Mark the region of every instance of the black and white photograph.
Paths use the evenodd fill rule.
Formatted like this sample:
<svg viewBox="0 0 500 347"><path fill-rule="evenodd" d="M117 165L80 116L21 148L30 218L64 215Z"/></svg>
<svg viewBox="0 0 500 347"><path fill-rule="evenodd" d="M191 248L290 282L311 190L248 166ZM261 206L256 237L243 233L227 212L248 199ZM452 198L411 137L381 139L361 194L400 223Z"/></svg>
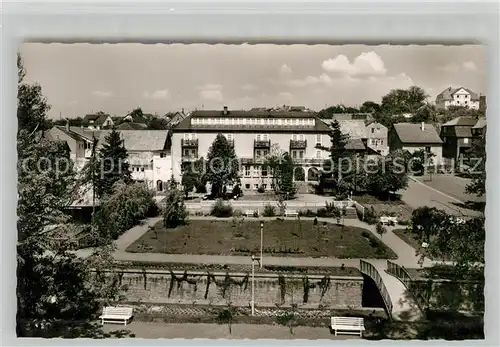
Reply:
<svg viewBox="0 0 500 347"><path fill-rule="evenodd" d="M17 61L17 336L50 338L237 339L420 340L484 340L486 157L487 70L485 46L478 44L393 44L377 45L345 44L61 43L24 42L18 46Z"/></svg>

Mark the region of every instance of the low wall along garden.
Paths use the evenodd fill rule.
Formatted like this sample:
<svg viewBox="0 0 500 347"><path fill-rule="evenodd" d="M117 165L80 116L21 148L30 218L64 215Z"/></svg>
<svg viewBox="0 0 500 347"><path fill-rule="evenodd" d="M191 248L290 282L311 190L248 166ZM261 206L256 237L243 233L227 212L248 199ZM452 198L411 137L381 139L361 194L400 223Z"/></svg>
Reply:
<svg viewBox="0 0 500 347"><path fill-rule="evenodd" d="M251 274L245 273L187 271L141 270L121 270L118 274L119 285L124 289L125 302L168 304L230 305L237 306L249 306L251 302L252 279ZM292 274L258 273L255 277L255 305L262 307L290 306L295 304L299 307L308 308L358 308L362 307L363 278L356 276L350 277L332 276L317 274Z"/></svg>

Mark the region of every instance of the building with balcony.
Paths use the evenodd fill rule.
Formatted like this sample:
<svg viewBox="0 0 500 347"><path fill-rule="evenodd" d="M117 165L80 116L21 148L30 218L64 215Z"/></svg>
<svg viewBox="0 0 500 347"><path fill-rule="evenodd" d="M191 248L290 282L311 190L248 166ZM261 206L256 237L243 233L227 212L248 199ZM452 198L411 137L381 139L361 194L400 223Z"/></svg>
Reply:
<svg viewBox="0 0 500 347"><path fill-rule="evenodd" d="M455 88L449 87L442 92L438 95L437 95L435 103L438 108L446 109L452 106L456 106L465 107L477 110L479 110L480 106L480 101L481 97L474 92L468 89L463 87Z"/></svg>
<svg viewBox="0 0 500 347"><path fill-rule="evenodd" d="M265 189L272 189L272 178L269 170L265 165L265 158L278 148L282 151L288 152L297 164L297 180L307 181L317 179L318 168L329 155L323 148L330 145L330 129L310 111L297 111L256 109L249 111L229 111L226 106L223 110L204 111L194 111L172 129L172 150L173 172L176 180L180 181L182 177L181 163L185 160L195 160L202 157L206 159L210 147L218 134L223 134L234 148L240 163L240 174L242 189L255 190L261 186Z"/></svg>
<svg viewBox="0 0 500 347"><path fill-rule="evenodd" d="M485 119L478 119L471 117L458 117L442 125L440 135L443 141L443 157L450 159L453 159L457 162L461 158L472 145L472 140L476 137L481 135L480 129L481 131L486 125Z"/></svg>

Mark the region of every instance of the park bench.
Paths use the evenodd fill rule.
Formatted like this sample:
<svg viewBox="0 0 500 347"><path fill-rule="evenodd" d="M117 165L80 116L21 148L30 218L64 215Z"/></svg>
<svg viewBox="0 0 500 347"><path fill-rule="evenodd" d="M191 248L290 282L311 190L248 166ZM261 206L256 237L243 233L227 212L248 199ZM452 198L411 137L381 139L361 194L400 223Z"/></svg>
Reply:
<svg viewBox="0 0 500 347"><path fill-rule="evenodd" d="M252 217L257 216L258 218L259 212L258 210L257 210L246 210L245 215L248 217Z"/></svg>
<svg viewBox="0 0 500 347"><path fill-rule="evenodd" d="M386 216L381 216L380 219L380 223L385 224L394 224L394 225L398 223L398 221L396 217Z"/></svg>
<svg viewBox="0 0 500 347"><path fill-rule="evenodd" d="M298 217L298 212L294 210L285 210L284 216L287 217Z"/></svg>
<svg viewBox="0 0 500 347"><path fill-rule="evenodd" d="M103 307L103 314L99 317L101 320L101 324L104 325L104 323L112 323L123 322L126 326L127 323L132 317L133 308L129 307Z"/></svg>
<svg viewBox="0 0 500 347"><path fill-rule="evenodd" d="M364 319L355 317L331 317L331 328L334 332L335 336L341 333L353 335L358 335L362 338L362 334L365 329L364 324Z"/></svg>

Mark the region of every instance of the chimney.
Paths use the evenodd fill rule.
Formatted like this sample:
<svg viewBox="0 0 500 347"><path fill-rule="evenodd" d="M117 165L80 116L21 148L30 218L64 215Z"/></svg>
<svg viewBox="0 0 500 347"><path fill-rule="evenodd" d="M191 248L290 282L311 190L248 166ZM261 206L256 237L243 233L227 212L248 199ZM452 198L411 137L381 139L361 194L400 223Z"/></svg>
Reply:
<svg viewBox="0 0 500 347"><path fill-rule="evenodd" d="M225 115L229 114L228 113L228 107L226 106L224 106L223 109L224 110L223 113Z"/></svg>
<svg viewBox="0 0 500 347"><path fill-rule="evenodd" d="M425 122L421 122L421 130L424 131L425 129Z"/></svg>

